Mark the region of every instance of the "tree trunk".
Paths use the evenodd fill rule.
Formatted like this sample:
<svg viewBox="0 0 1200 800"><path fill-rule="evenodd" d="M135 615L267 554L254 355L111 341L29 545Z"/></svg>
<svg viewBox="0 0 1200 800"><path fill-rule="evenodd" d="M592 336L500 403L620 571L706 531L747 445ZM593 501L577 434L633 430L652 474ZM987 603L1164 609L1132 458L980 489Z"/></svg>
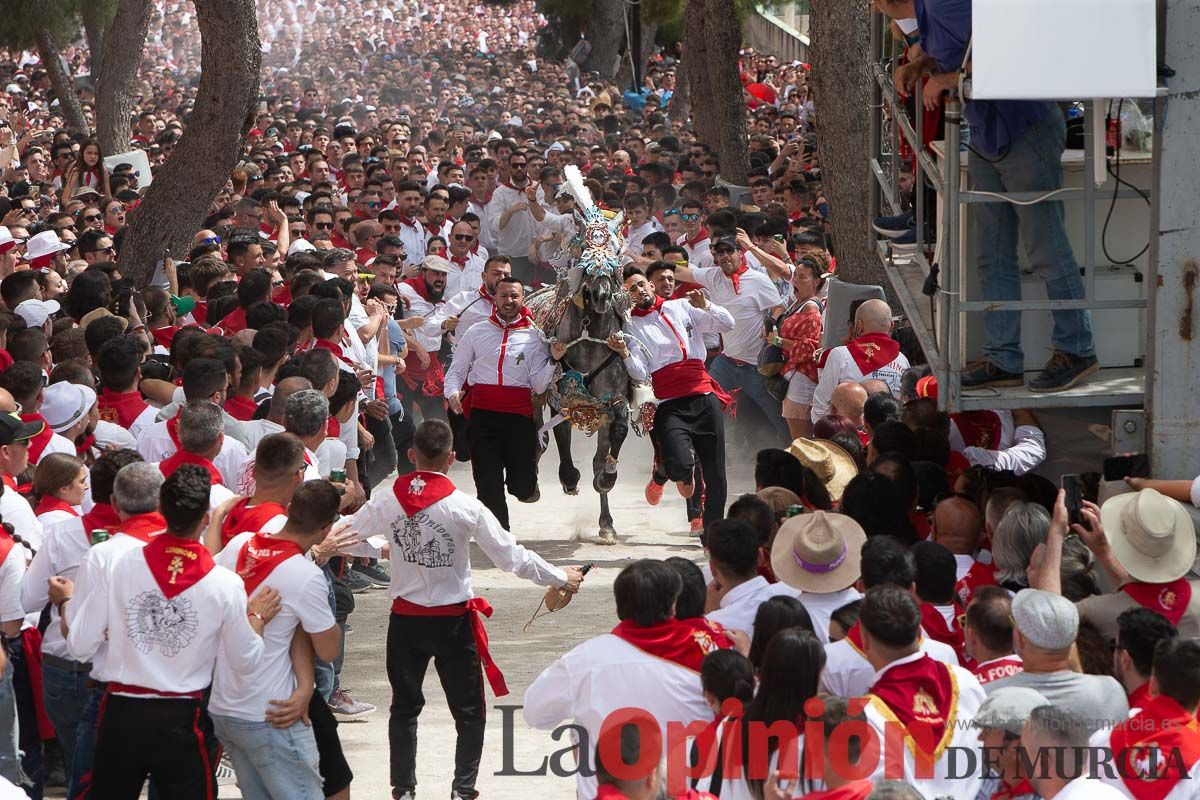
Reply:
<svg viewBox="0 0 1200 800"><path fill-rule="evenodd" d="M709 48L705 31L707 26L705 0L689 0L684 13L683 46L683 58L684 74L677 76L677 82L688 82L689 100L694 97L702 104L713 97L708 66ZM715 149L719 146L719 136L716 131L715 116L709 113L694 114L694 128L699 141ZM686 118L680 118L680 124L686 123Z"/></svg>
<svg viewBox="0 0 1200 800"><path fill-rule="evenodd" d="M810 60L817 133L817 143L823 188L830 203L830 220L839 278L848 282L887 285L881 262L869 243L869 195L872 178L869 167L869 107L870 89L867 56L869 49L869 17L859 5L834 0L813 0L810 9Z"/></svg>
<svg viewBox="0 0 1200 800"><path fill-rule="evenodd" d="M657 32L657 22L649 21L642 18L640 28L640 49L639 54L642 62L641 69L644 78L645 72L645 64L654 51L654 42ZM633 73L632 65L629 53L627 52L620 58L620 65L616 73L615 82L618 87L622 89L631 85Z"/></svg>
<svg viewBox="0 0 1200 800"><path fill-rule="evenodd" d="M61 110L68 128L80 132L87 137L91 132L77 95L73 78L62 58L58 47L46 28L37 28L36 35L37 50L43 66L46 70L55 96L59 102Z"/></svg>
<svg viewBox="0 0 1200 800"><path fill-rule="evenodd" d="M668 112L671 124L678 130L682 130L687 124L691 111L691 82L688 73L689 57L688 52L684 46L681 63L677 66L675 80L675 88L668 106Z"/></svg>
<svg viewBox="0 0 1200 800"><path fill-rule="evenodd" d="M710 92L707 96L719 101L712 104L713 130L720 168L720 177L725 181L743 186L747 185L748 161L748 132L746 122L746 110L738 64L740 50L742 46L742 25L737 12L737 0L707 0L707 21L704 32L708 50L705 62L708 68Z"/></svg>
<svg viewBox="0 0 1200 800"><path fill-rule="evenodd" d="M622 45L625 40L625 0L593 0L591 12L586 29L586 34L592 50L583 69L590 71L597 71L603 80L612 80L617 71Z"/></svg>
<svg viewBox="0 0 1200 800"><path fill-rule="evenodd" d="M94 0L90 2L83 2L80 9L84 30L85 38L88 46L90 71L94 82L103 58L105 34L105 28L108 22L105 18L105 4Z"/></svg>
<svg viewBox="0 0 1200 800"><path fill-rule="evenodd" d="M108 43L103 60L92 62L99 65L95 73L97 136L102 153L109 156L129 150L131 137L131 116L134 110L133 90L141 63L152 9L152 0L120 0L116 13L105 35Z"/></svg>
<svg viewBox="0 0 1200 800"><path fill-rule="evenodd" d="M167 247L175 254L186 253L215 195L226 182L241 151L246 133L252 125L258 93L261 52L254 0L194 0L201 37L201 71L199 88L190 122L169 160L156 172L154 182L132 216L120 257L122 273L137 285L146 284Z"/></svg>

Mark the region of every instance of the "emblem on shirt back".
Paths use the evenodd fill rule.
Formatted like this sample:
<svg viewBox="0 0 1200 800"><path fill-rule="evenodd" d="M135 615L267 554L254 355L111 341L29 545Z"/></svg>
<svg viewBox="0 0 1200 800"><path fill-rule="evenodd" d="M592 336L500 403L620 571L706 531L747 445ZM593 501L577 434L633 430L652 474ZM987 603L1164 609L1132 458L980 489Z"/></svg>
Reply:
<svg viewBox="0 0 1200 800"><path fill-rule="evenodd" d="M912 711L915 716L919 717L939 717L936 702L928 692L923 689L919 689L914 696L913 700Z"/></svg>
<svg viewBox="0 0 1200 800"><path fill-rule="evenodd" d="M424 511L414 516L396 520L392 524L393 554L398 550L401 558L406 562L427 568L450 567L454 566L454 556L455 548L453 540L440 526L430 521ZM426 540L422 528L422 517L435 535Z"/></svg>
<svg viewBox="0 0 1200 800"><path fill-rule="evenodd" d="M147 655L157 647L166 657L174 657L195 638L198 626L198 618L189 599L180 595L168 600L159 591L146 591L135 596L126 610L126 623L129 637L140 652Z"/></svg>
<svg viewBox="0 0 1200 800"><path fill-rule="evenodd" d="M1177 595L1174 590L1168 587L1163 589L1158 596L1158 602L1161 608L1168 611L1174 608L1177 601Z"/></svg>
<svg viewBox="0 0 1200 800"><path fill-rule="evenodd" d="M408 490L410 494L418 495L422 493L427 483L419 476L417 476L410 482Z"/></svg>

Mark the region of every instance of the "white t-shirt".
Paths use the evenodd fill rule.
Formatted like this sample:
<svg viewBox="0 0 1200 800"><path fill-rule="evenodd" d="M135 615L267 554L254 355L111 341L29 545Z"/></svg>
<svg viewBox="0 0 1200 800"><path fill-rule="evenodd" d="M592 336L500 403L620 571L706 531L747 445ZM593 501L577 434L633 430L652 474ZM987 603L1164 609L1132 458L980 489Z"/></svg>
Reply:
<svg viewBox="0 0 1200 800"><path fill-rule="evenodd" d="M757 363L758 354L762 347L763 320L766 312L782 303L778 290L765 274L749 269L739 276L739 289L735 292L732 280L718 267L694 268L690 271L695 281L708 290L712 301L726 309L733 317L735 322L733 330L722 335L725 356L749 363Z"/></svg>
<svg viewBox="0 0 1200 800"><path fill-rule="evenodd" d="M223 648L218 653L209 705L209 713L253 721L264 721L270 700L286 700L295 688L296 682L290 658L291 643L297 624L310 634L324 633L336 624L328 602L327 585L321 569L304 557L296 555L282 561L261 584L280 592L281 611L263 628L264 655L258 667L249 672L233 668ZM248 532L237 535L214 559L217 564L236 572L238 557L255 534Z"/></svg>

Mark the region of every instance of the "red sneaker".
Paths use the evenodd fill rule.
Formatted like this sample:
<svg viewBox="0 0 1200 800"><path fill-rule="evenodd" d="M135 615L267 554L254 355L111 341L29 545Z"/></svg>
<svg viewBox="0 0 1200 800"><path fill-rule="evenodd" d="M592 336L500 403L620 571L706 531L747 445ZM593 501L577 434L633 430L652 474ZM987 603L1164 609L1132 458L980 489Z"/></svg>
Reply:
<svg viewBox="0 0 1200 800"><path fill-rule="evenodd" d="M692 534L697 536L704 531L704 523L702 518L698 517L690 520L690 531Z"/></svg>
<svg viewBox="0 0 1200 800"><path fill-rule="evenodd" d="M688 499L693 496L695 489L695 485L692 483L686 483L682 481L677 481L676 484L677 489L681 497Z"/></svg>
<svg viewBox="0 0 1200 800"><path fill-rule="evenodd" d="M647 484L644 492L647 503L652 506L658 505L661 499L663 492L663 485L657 484L652 478Z"/></svg>

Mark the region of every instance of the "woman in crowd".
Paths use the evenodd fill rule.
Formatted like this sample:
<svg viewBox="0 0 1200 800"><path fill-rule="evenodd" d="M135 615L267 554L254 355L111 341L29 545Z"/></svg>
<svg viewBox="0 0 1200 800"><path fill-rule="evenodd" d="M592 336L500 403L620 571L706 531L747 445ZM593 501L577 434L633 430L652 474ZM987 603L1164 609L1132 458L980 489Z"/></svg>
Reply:
<svg viewBox="0 0 1200 800"><path fill-rule="evenodd" d="M788 380L788 391L783 403L783 414L793 438L808 437L812 434L811 405L818 378L815 354L821 345L824 304L820 296L825 280L826 266L818 253L811 253L802 257L796 265L791 283L793 294L778 329L779 343L788 356L782 372Z"/></svg>

